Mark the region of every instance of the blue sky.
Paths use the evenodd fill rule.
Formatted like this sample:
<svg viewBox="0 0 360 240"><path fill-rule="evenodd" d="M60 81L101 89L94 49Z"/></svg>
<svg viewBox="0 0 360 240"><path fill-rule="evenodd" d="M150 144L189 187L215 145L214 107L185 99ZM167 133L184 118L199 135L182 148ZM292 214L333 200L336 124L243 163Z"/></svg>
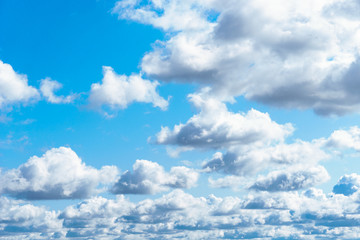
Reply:
<svg viewBox="0 0 360 240"><path fill-rule="evenodd" d="M248 1L187 0L51 1L0 0L0 239L222 239L359 239L358 200L360 196L360 166L359 162L360 140L359 116L360 34L359 1L293 1L277 0L270 3L262 0Z"/></svg>

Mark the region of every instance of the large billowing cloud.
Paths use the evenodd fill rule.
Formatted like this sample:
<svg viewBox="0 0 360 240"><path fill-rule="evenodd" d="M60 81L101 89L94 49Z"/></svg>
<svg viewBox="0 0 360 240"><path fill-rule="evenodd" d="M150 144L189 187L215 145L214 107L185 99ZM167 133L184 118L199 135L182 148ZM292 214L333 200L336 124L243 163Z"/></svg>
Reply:
<svg viewBox="0 0 360 240"><path fill-rule="evenodd" d="M152 103L156 107L166 110L169 103L156 92L156 87L158 86L158 82L152 82L148 80L143 79L140 75L133 75L129 76L121 75L117 75L111 67L103 67L103 72L104 76L101 83L96 83L92 84L90 94L89 101L93 107L100 107L103 105L108 105L112 109L125 109L130 104L134 102L139 102Z"/></svg>
<svg viewBox="0 0 360 240"><path fill-rule="evenodd" d="M111 191L112 193L117 194L153 194L168 190L171 188L189 188L194 186L198 180L199 174L195 171L191 169L181 166L176 167L172 167L169 172L165 172L162 166L161 166L155 162L153 162L146 160L137 160L133 166L133 172L127 171L121 175L120 179L116 182Z"/></svg>
<svg viewBox="0 0 360 240"><path fill-rule="evenodd" d="M224 103L214 98L208 96L206 92L196 94L190 94L189 99L200 112L192 117L184 124L175 125L172 131L167 127L163 127L157 135L156 143L177 146L180 150L188 150L196 148L203 149L219 149L235 147L240 148L243 146L259 146L273 142L278 142L283 141L285 137L293 132L293 128L291 124L286 124L282 125L272 121L267 113L262 113L253 109L246 113L234 113L229 111Z"/></svg>
<svg viewBox="0 0 360 240"><path fill-rule="evenodd" d="M64 147L50 149L42 157L33 156L25 163L21 165L16 169L9 170L0 174L0 192L21 199L65 199L86 198L97 192L97 186L102 183L107 183L114 182L118 173L116 166L105 166L98 170L90 166L86 166L72 149Z"/></svg>
<svg viewBox="0 0 360 240"><path fill-rule="evenodd" d="M32 101L38 100L40 95L37 89L33 87L28 85L28 80L26 75L20 74L15 72L11 65L4 63L0 60L0 109L1 109L7 106L19 103L26 104Z"/></svg>
<svg viewBox="0 0 360 240"><path fill-rule="evenodd" d="M168 39L155 45L154 49L142 58L141 69L150 77L164 81L195 82L214 87L212 92L219 96L235 96L242 95L249 99L286 108L313 108L319 115L339 115L360 110L359 84L360 68L360 19L357 13L360 3L356 0L344 1L340 0L316 1L277 0L265 5L262 0L246 1L231 0L226 2L218 0L209 1L203 0L170 1L166 0L138 1L123 0L117 3L112 11L122 19L128 19L161 28L170 34Z"/></svg>

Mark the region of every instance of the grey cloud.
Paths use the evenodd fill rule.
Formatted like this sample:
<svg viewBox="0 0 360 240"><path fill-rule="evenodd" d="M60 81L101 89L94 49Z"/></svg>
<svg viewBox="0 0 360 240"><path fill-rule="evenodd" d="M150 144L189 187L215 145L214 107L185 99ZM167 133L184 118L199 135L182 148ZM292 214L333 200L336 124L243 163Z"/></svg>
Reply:
<svg viewBox="0 0 360 240"><path fill-rule="evenodd" d="M133 172L127 171L122 174L117 182L112 186L111 192L115 194L153 194L169 190L171 188L189 188L195 185L198 179L199 175L196 171L182 166L176 167L172 167L169 172L165 172L162 166L154 162L149 161L145 160L137 160L133 166Z"/></svg>
<svg viewBox="0 0 360 240"><path fill-rule="evenodd" d="M255 190L274 192L279 191L292 191L312 187L318 184L325 182L330 179L330 178L325 168L321 166L314 167L305 169L298 169L278 171L273 172L269 173L266 177L261 177L249 188Z"/></svg>

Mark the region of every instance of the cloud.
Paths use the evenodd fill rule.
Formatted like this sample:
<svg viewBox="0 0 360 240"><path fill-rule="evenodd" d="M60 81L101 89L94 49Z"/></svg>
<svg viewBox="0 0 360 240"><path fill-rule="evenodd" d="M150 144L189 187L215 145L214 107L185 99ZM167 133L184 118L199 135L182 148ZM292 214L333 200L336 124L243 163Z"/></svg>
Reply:
<svg viewBox="0 0 360 240"><path fill-rule="evenodd" d="M16 73L10 64L4 63L0 60L0 109L19 103L26 104L39 99L39 94L37 89L33 87L28 85L28 80L26 75Z"/></svg>
<svg viewBox="0 0 360 240"><path fill-rule="evenodd" d="M59 212L54 211L49 211L42 207L38 207L31 204L20 202L22 201L12 200L2 196L0 199L0 239L51 239L63 236L62 231L62 220L58 219Z"/></svg>
<svg viewBox="0 0 360 240"><path fill-rule="evenodd" d="M71 103L76 97L76 95L74 94L66 96L56 96L54 93L55 91L60 89L62 88L62 84L56 81L49 79L51 78L46 78L41 81L40 88L41 94L45 97L46 101L56 104L63 103Z"/></svg>
<svg viewBox="0 0 360 240"><path fill-rule="evenodd" d="M352 195L353 194L359 190L360 186L360 175L353 173L354 174L346 175L342 176L337 183L333 188L333 192L336 194L342 194L346 196Z"/></svg>
<svg viewBox="0 0 360 240"><path fill-rule="evenodd" d="M328 158L330 156L321 149L321 145L313 142L307 142L298 140L297 142L290 144L281 143L274 146L267 146L244 149L236 149L233 151L229 151L224 154L220 152L215 153L212 159L203 164L203 169L208 172L217 172L240 176L245 176L254 175L260 171L276 168L280 168L289 167L293 165L312 166L318 162Z"/></svg>
<svg viewBox="0 0 360 240"><path fill-rule="evenodd" d="M155 162L153 162L146 160L137 160L133 166L133 172L127 171L122 174L120 178L115 184L111 190L112 193L117 194L153 194L169 190L171 188L189 188L194 187L198 179L199 175L196 171L182 166L175 167L171 167L170 172L165 172L162 166L161 166Z"/></svg>
<svg viewBox="0 0 360 240"><path fill-rule="evenodd" d="M300 169L296 168L291 170L287 169L286 170L270 172L266 177L259 177L256 181L249 189L272 192L279 191L293 191L301 189L309 188L324 182L329 181L330 177L325 168L321 166L317 166L312 168Z"/></svg>
<svg viewBox="0 0 360 240"><path fill-rule="evenodd" d="M101 183L107 183L114 182L118 173L117 167L111 166L105 166L98 170L89 166L86 166L72 149L64 147L50 149L42 157L33 156L25 163L21 165L16 169L9 170L0 174L0 192L17 198L34 200L39 199L66 199L87 198L99 191L95 188Z"/></svg>
<svg viewBox="0 0 360 240"><path fill-rule="evenodd" d="M325 145L328 147L340 148L345 149L353 149L357 151L360 151L360 130L357 126L353 126L348 130L337 130L333 132L329 138L325 140Z"/></svg>
<svg viewBox="0 0 360 240"><path fill-rule="evenodd" d="M139 102L152 103L154 107L158 107L163 110L166 110L168 106L168 101L163 98L156 92L156 88L159 84L155 81L153 82L144 79L139 75L133 75L129 76L121 75L117 75L111 67L103 67L103 76L102 83L96 83L92 84L89 98L90 104L94 107L99 108L103 105L108 105L112 109L125 109L130 104L134 102Z"/></svg>
<svg viewBox="0 0 360 240"><path fill-rule="evenodd" d="M246 113L237 113L229 112L225 104L217 99L207 96L206 91L198 94L190 94L189 99L200 112L192 117L184 124L175 125L172 131L167 127L163 127L156 137L156 144L174 145L179 147L177 151L188 150L195 148L204 149L220 149L235 146L239 148L243 146L254 145L258 146L264 144L274 141L282 141L288 135L292 133L294 129L291 124L286 124L282 125L272 121L267 113L262 113L256 110L252 109Z"/></svg>
<svg viewBox="0 0 360 240"><path fill-rule="evenodd" d="M220 96L244 96L245 98L284 108L313 109L319 115L340 115L353 112L358 112L360 108L359 85L359 76L360 50L359 45L360 19L356 14L359 7L358 0L348 1L335 0L327 1L300 1L277 0L268 5L261 0L249 1L197 1L193 0L179 1L154 0L152 1L118 1L112 11L121 18L152 25L165 31L170 37L163 41L157 41L153 50L144 56L141 63L142 70L150 77L161 81L194 82L211 86L213 94Z"/></svg>

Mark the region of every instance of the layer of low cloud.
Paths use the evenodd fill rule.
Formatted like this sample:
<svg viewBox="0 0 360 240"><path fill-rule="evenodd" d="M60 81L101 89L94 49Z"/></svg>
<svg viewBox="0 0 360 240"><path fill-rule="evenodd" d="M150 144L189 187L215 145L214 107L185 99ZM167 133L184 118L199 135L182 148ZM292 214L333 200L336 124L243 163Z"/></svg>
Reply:
<svg viewBox="0 0 360 240"><path fill-rule="evenodd" d="M217 197L212 194L206 197L196 197L181 190L175 190L156 199L146 199L136 203L132 202L120 194L114 199L109 199L102 197L94 197L83 201L78 204L66 207L62 212L47 211L43 208L5 198L0 198L0 218L1 238L7 239L16 238L30 239L69 238L91 238L104 239L116 237L123 239L224 239L325 239L359 239L360 220L359 215L359 192L355 191L350 195L346 196L342 194L324 194L321 189L310 188L301 192L255 192L241 197Z"/></svg>
<svg viewBox="0 0 360 240"><path fill-rule="evenodd" d="M127 1L118 1L113 10L121 19L127 19L163 29L170 37L164 41L158 41L153 50L144 56L141 63L141 68L148 76L162 81L193 82L212 86L213 94L226 97L243 95L248 99L285 108L313 109L317 113L323 115L340 115L360 110L359 60L360 50L359 46L360 18L355 14L360 5L357 0L344 1L340 0L316 1L277 0L272 2L270 7L261 0L249 1L197 1L193 0L179 1L154 0L150 1Z"/></svg>
<svg viewBox="0 0 360 240"><path fill-rule="evenodd" d="M166 172L162 166L157 163L146 160L137 160L133 166L133 172L127 171L122 174L120 178L115 184L111 190L112 193L117 194L153 194L158 193L169 190L171 188L189 188L194 187L198 179L199 174L194 170L181 166L176 167L172 167L169 172Z"/></svg>
<svg viewBox="0 0 360 240"><path fill-rule="evenodd" d="M115 181L119 170L114 166L105 166L98 170L90 166L86 166L73 150L67 147L61 147L55 148L49 150L40 157L35 156L31 157L28 161L17 168L0 173L0 192L20 199L67 199L86 198L99 192L97 188L100 183L110 183Z"/></svg>
<svg viewBox="0 0 360 240"><path fill-rule="evenodd" d="M74 94L73 94L66 96L56 96L54 92L62 88L62 84L54 80L49 79L51 78L47 78L43 80L42 80L40 85L40 89L41 93L46 100L48 102L56 104L65 103L70 103L74 101L74 100L77 96Z"/></svg>
<svg viewBox="0 0 360 240"><path fill-rule="evenodd" d="M154 107L158 107L163 110L166 110L168 106L168 101L163 98L157 93L156 89L159 84L155 81L152 82L144 79L139 75L134 74L130 76L116 74L111 67L103 67L103 72L104 76L101 83L95 83L91 85L91 89L89 99L91 106L95 108L100 108L104 105L108 106L112 109L123 109L127 108L129 104L135 102L152 103Z"/></svg>

